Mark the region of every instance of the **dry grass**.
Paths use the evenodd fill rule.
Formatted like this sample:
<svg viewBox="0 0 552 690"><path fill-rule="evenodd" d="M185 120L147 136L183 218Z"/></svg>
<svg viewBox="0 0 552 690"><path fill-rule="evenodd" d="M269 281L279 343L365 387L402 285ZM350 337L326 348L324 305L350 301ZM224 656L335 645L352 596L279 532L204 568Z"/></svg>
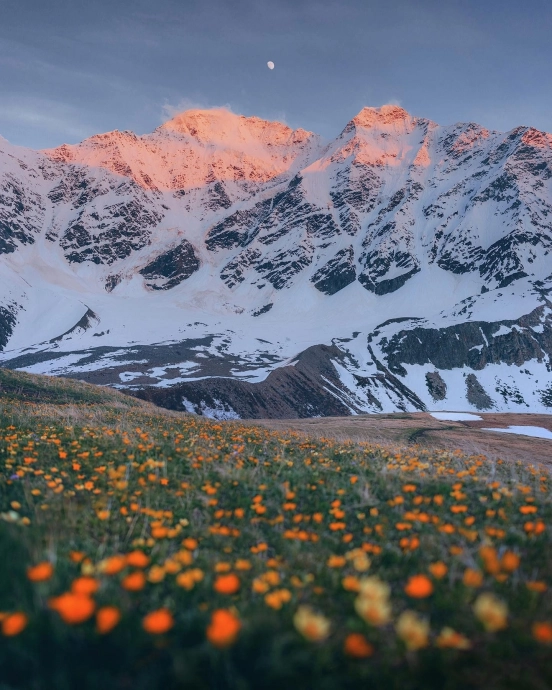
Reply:
<svg viewBox="0 0 552 690"><path fill-rule="evenodd" d="M328 438L342 442L350 441L393 446L399 448L412 448L416 446L427 449L460 450L469 455L485 455L489 458L536 463L552 467L552 441L513 434L492 433L484 430L485 427L506 428L510 425L524 425L544 427L552 431L552 415L513 413L480 413L483 421L450 422L435 419L427 412L378 415L362 415L351 417L338 417L284 420L255 420L250 422L276 431L293 430L318 438Z"/></svg>

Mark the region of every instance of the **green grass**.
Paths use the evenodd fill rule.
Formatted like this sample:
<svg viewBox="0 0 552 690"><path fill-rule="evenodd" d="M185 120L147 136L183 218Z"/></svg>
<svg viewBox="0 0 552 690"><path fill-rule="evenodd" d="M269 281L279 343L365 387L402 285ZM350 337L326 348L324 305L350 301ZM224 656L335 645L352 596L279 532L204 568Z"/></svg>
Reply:
<svg viewBox="0 0 552 690"><path fill-rule="evenodd" d="M552 623L552 572L550 479L540 468L417 449L402 451L365 444L345 444L271 432L238 423L213 423L195 417L165 412L110 391L73 382L0 370L2 393L0 413L0 613L24 612L29 621L18 636L0 636L0 690L210 688L314 688L318 690L365 687L413 689L515 688L540 689L552 686L552 647L534 638L534 623ZM122 621L107 635L96 632L94 617L70 626L48 605L52 598L70 590L84 572L100 585L93 598L96 607L117 606ZM343 587L374 574L390 585L391 621L381 626L370 625L355 610L356 593ZM103 572L106 558L140 549L149 557L144 588L133 593L122 586L123 577L138 569L127 566L112 576ZM212 646L205 634L215 609L231 610L242 626L235 642L222 650ZM491 592L508 606L507 627L494 633L487 630L474 612L473 604L482 592ZM408 609L430 622L426 647L409 651L395 628L398 617ZM330 635L318 642L308 641L294 625L295 612L306 604L330 621ZM171 611L175 625L164 634L150 634L141 627L145 615L162 607ZM374 648L370 658L354 659L343 652L348 634L360 632ZM443 627L451 627L470 640L469 650L443 649L436 644ZM404 591L409 576L426 574L434 589L428 597L413 598ZM236 573L241 587L234 595L218 593L213 586L219 573ZM54 566L51 579L31 583L26 569L46 560ZM178 584L179 575L194 569L203 576L190 590ZM481 572L481 588L469 587L462 581L467 567ZM431 575L431 564L446 563L447 573L440 579ZM519 566L505 569L505 552L519 556ZM286 593L280 609L274 608L273 591ZM489 546L496 559L482 559L481 546ZM365 573L357 569L366 566L359 554L367 554L372 564Z"/></svg>
<svg viewBox="0 0 552 690"><path fill-rule="evenodd" d="M126 407L139 407L143 405L138 401L106 387L94 386L76 380L46 376L38 376L8 369L0 368L0 399L3 405L16 402L65 405L72 404L100 404L105 403L120 404Z"/></svg>

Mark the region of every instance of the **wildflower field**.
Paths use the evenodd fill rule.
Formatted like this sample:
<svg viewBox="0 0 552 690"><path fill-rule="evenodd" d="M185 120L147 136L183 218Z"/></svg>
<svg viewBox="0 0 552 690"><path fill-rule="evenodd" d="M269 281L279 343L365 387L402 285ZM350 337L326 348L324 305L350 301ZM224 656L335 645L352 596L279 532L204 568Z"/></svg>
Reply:
<svg viewBox="0 0 552 690"><path fill-rule="evenodd" d="M518 688L539 690L552 687L552 509L549 474L538 465L489 461L483 457L356 444L344 444L267 431L245 423L219 423L164 411L101 388L0 370L0 690L139 689L357 688L413 689Z"/></svg>

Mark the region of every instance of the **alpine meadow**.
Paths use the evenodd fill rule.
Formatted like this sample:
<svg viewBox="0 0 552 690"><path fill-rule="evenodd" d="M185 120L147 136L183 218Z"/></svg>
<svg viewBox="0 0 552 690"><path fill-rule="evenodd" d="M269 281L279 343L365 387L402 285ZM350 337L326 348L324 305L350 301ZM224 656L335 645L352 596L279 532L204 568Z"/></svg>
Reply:
<svg viewBox="0 0 552 690"><path fill-rule="evenodd" d="M155 0L0 0L0 690L552 690L552 70L552 5L549 0Z"/></svg>

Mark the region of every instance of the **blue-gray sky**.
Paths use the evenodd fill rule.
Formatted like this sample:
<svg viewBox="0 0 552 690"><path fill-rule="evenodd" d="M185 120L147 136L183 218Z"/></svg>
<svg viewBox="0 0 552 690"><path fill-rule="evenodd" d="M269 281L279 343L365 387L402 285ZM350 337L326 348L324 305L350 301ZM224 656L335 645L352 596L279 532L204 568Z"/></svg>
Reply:
<svg viewBox="0 0 552 690"><path fill-rule="evenodd" d="M227 106L237 113L277 119L333 138L364 105L399 104L412 113L445 124L473 120L490 128L506 130L522 123L552 132L552 2L546 0L250 0L0 0L0 135L17 144L40 148L75 142L96 132L130 129L138 133L152 131L171 113L191 107ZM269 59L276 63L272 72L265 65Z"/></svg>

